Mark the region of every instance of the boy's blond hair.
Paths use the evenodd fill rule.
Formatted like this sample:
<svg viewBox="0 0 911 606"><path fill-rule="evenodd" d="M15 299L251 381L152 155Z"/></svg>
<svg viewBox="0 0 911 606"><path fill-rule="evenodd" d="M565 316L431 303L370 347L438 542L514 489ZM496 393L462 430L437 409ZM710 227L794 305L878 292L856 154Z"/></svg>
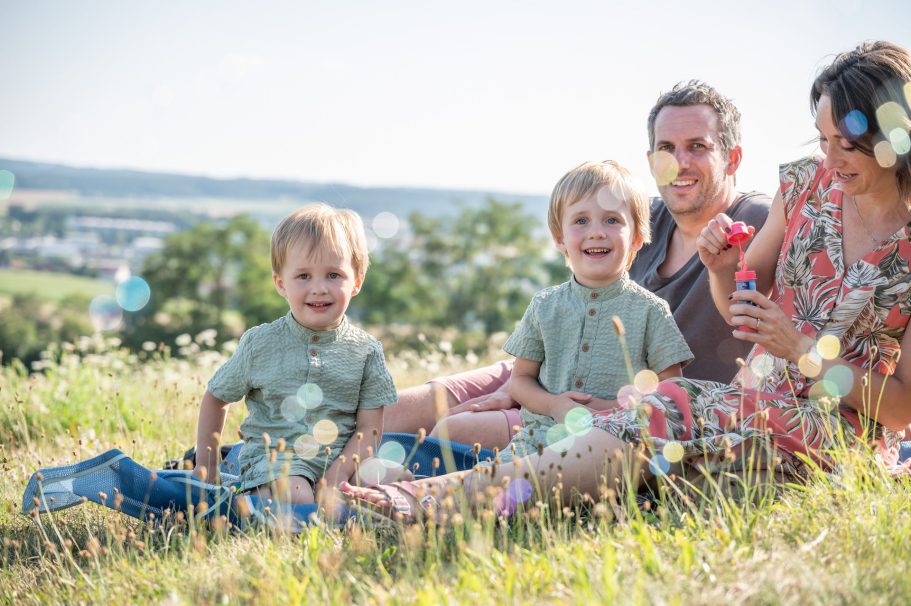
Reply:
<svg viewBox="0 0 911 606"><path fill-rule="evenodd" d="M643 246L651 241L650 218L650 203L649 198L633 178L629 171L614 161L606 160L601 162L593 161L584 162L564 175L555 186L550 199L548 213L548 226L554 240L562 239L562 218L566 208L597 192L603 187L608 187L612 195L629 206L633 222L633 241L640 239ZM631 266L637 251L632 249L627 264L627 270Z"/></svg>
<svg viewBox="0 0 911 606"><path fill-rule="evenodd" d="M323 203L314 203L300 208L282 220L272 234L270 247L272 270L277 274L282 272L289 248L302 244L308 247L308 254L312 254L317 247L325 246L343 258L350 253L352 267L358 282L362 283L369 264L369 259L363 222L357 213L348 209L337 209Z"/></svg>

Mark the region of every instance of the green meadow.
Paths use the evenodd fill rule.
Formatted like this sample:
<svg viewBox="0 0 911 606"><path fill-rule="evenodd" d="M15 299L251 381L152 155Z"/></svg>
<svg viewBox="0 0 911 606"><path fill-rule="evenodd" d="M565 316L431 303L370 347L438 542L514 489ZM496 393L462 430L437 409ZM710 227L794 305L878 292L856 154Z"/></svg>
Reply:
<svg viewBox="0 0 911 606"><path fill-rule="evenodd" d="M237 531L178 520L147 524L90 503L41 517L41 525L21 514L21 493L30 474L39 468L76 462L115 447L154 469L193 443L198 402L207 379L224 357L192 342L179 360L166 349L134 354L120 349L116 341L88 339L52 348L40 373L30 375L16 365L0 368L0 603L8 604L502 604L906 604L911 602L911 482L887 477L866 452L836 452L840 464L834 472L815 471L806 483L771 487L740 486L736 475L697 487L661 482L658 501L638 507L627 494L609 489L563 504L535 494L521 517L499 518L482 501L477 512L451 513L438 524L380 527L356 523L339 529L317 524L298 536L267 529ZM402 354L389 360L400 389L467 366L465 359L440 350L423 357ZM233 437L244 412L241 405L232 408L225 434Z"/></svg>
<svg viewBox="0 0 911 606"><path fill-rule="evenodd" d="M36 293L42 300L55 302L72 295L84 295L90 298L101 294L114 295L115 286L111 283L100 280L64 273L11 269L0 269L0 296L10 297L19 294Z"/></svg>

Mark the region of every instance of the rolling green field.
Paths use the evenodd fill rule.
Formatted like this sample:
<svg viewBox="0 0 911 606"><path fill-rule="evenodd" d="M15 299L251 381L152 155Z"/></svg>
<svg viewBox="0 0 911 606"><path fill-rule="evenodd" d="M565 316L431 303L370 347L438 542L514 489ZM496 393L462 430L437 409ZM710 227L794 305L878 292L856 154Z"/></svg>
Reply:
<svg viewBox="0 0 911 606"><path fill-rule="evenodd" d="M63 273L10 269L0 269L0 296L11 296L17 294L36 293L43 299L49 301L57 301L69 295L80 294L92 297L103 294L113 295L115 288L114 284L100 280Z"/></svg>
<svg viewBox="0 0 911 606"><path fill-rule="evenodd" d="M40 525L20 514L22 489L31 473L40 468L76 462L115 447L154 469L193 443L198 404L205 382L224 358L216 352L196 349L189 359L171 359L167 351L131 354L97 338L58 348L42 374L28 375L12 367L0 368L0 604L312 604L793 604L802 606L840 604L906 604L911 602L911 482L887 477L867 453L848 451L834 454L841 463L834 473L814 472L806 484L751 490L739 497L714 485L703 486L703 493L677 494L665 483L660 506L637 507L631 500L606 492L582 505L556 504L545 495L536 495L524 516L498 519L490 509L450 516L446 523L384 529L355 524L342 529L315 525L299 536L263 529L235 533L180 521L153 526L89 503L42 517ZM389 361L400 389L467 365L465 360L440 351L422 357L403 355ZM225 434L234 437L244 406L232 407Z"/></svg>

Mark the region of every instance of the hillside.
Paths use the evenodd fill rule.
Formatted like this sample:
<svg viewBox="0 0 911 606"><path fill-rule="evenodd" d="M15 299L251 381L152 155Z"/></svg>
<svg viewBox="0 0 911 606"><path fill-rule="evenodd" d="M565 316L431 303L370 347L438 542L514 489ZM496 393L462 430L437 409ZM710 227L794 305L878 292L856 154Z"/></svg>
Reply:
<svg viewBox="0 0 911 606"><path fill-rule="evenodd" d="M547 197L474 190L452 190L425 188L360 187L339 183L317 183L285 180L221 179L199 176L130 170L86 168L46 163L0 158L0 168L14 173L16 190L70 191L82 198L146 198L150 199L177 198L189 205L188 211L193 212L194 201L198 201L200 207L210 204L214 198L238 203L249 202L250 210L255 212L257 203L279 201L288 204L324 201L337 206L349 207L369 215L382 210L404 216L417 209L426 215L446 214L453 204L474 206L491 196L502 200L520 202L532 212L543 216Z"/></svg>

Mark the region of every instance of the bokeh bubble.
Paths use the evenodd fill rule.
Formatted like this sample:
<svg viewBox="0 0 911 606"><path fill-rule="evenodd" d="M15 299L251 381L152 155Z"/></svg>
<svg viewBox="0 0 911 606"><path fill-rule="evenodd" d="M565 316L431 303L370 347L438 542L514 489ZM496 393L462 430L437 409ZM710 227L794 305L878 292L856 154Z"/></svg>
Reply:
<svg viewBox="0 0 911 606"><path fill-rule="evenodd" d="M400 222L397 216L392 213L383 211L379 213L373 218L371 226L374 232L378 238L386 239L394 237L398 233L400 226Z"/></svg>
<svg viewBox="0 0 911 606"><path fill-rule="evenodd" d="M643 395L650 393L656 388L659 382L659 377L655 372L649 369L643 369L635 375L633 384L638 391Z"/></svg>
<svg viewBox="0 0 911 606"><path fill-rule="evenodd" d="M405 448L399 442L390 441L382 444L377 453L377 457L384 461L397 464L403 464L406 456Z"/></svg>
<svg viewBox="0 0 911 606"><path fill-rule="evenodd" d="M810 378L814 378L820 373L821 369L822 360L818 353L811 351L799 357L798 364L798 368L803 375Z"/></svg>
<svg viewBox="0 0 911 606"><path fill-rule="evenodd" d="M900 155L904 155L911 151L911 138L909 135L908 131L903 128L896 128L889 132L889 140L896 154Z"/></svg>
<svg viewBox="0 0 911 606"><path fill-rule="evenodd" d="M835 391L834 395L841 397L849 394L854 384L854 375L850 369L842 365L831 367L824 375L824 380L829 383L834 387Z"/></svg>
<svg viewBox="0 0 911 606"><path fill-rule="evenodd" d="M306 415L306 410L300 403L297 397L293 395L287 397L281 402L280 411L283 418L290 423L295 423L300 421Z"/></svg>
<svg viewBox="0 0 911 606"><path fill-rule="evenodd" d="M830 381L823 379L812 384L807 395L811 401L819 402L824 399L832 400L834 398L838 396L838 386Z"/></svg>
<svg viewBox="0 0 911 606"><path fill-rule="evenodd" d="M860 111L855 109L851 111L844 117L843 122L844 129L853 137L858 137L867 132L868 126L868 121L866 116Z"/></svg>
<svg viewBox="0 0 911 606"><path fill-rule="evenodd" d="M621 207L623 203L621 198L617 196L613 189L609 186L605 185L598 190L596 194L596 199L599 206L606 210L617 210Z"/></svg>
<svg viewBox="0 0 911 606"><path fill-rule="evenodd" d="M839 339L833 335L824 335L818 339L815 348L823 360L832 360L838 357L841 352L841 345Z"/></svg>
<svg viewBox="0 0 911 606"><path fill-rule="evenodd" d="M309 459L314 457L317 455L321 448L319 443L313 435L301 435L294 443L294 452L300 457L304 459Z"/></svg>
<svg viewBox="0 0 911 606"><path fill-rule="evenodd" d="M547 446L553 448L568 448L572 443L573 436L569 432L564 424L560 423L548 428L545 439Z"/></svg>
<svg viewBox="0 0 911 606"><path fill-rule="evenodd" d="M903 107L898 102L890 101L881 105L876 111L876 116L880 129L883 134L888 134L897 129L907 128L908 117Z"/></svg>
<svg viewBox="0 0 911 606"><path fill-rule="evenodd" d="M618 405L622 408L637 408L641 401L642 395L634 385L625 385L618 390L617 397Z"/></svg>
<svg viewBox="0 0 911 606"><path fill-rule="evenodd" d="M572 409L564 416L564 425L568 433L577 436L581 436L586 434L592 429L592 415L591 411L584 407L579 406Z"/></svg>
<svg viewBox="0 0 911 606"><path fill-rule="evenodd" d="M753 358L750 363L750 369L757 378L762 378L770 375L774 367L774 358L769 354L765 352Z"/></svg>
<svg viewBox="0 0 911 606"><path fill-rule="evenodd" d="M652 457L649 462L649 469L654 476L664 476L670 471L670 463L663 455L659 454Z"/></svg>
<svg viewBox="0 0 911 606"><path fill-rule="evenodd" d="M297 398L301 405L307 410L312 410L319 406L323 400L323 393L319 385L312 383L305 383L298 389Z"/></svg>
<svg viewBox="0 0 911 606"><path fill-rule="evenodd" d="M897 156L891 142L887 141L878 141L874 147L874 157L879 165L884 168L889 168L895 165L897 161Z"/></svg>
<svg viewBox="0 0 911 606"><path fill-rule="evenodd" d="M361 484L371 486L381 483L384 479L387 472L387 467L382 460L375 457L371 457L361 463L358 468L357 477Z"/></svg>
<svg viewBox="0 0 911 606"><path fill-rule="evenodd" d="M0 170L0 200L6 200L11 196L15 186L15 174L8 170Z"/></svg>
<svg viewBox="0 0 911 606"><path fill-rule="evenodd" d="M116 288L115 294L117 302L125 311L135 312L140 310L146 306L150 299L151 292L148 283L142 278L138 276L133 276L119 283Z"/></svg>
<svg viewBox="0 0 911 606"><path fill-rule="evenodd" d="M507 491L510 497L517 503L523 503L528 501L533 492L533 488L530 482L523 478L518 478L510 482Z"/></svg>
<svg viewBox="0 0 911 606"><path fill-rule="evenodd" d="M671 441L664 445L662 452L663 457L670 463L675 463L681 461L684 455L684 448L679 442Z"/></svg>
<svg viewBox="0 0 911 606"><path fill-rule="evenodd" d="M96 331L114 330L120 327L123 317L123 311L114 298L108 295L99 295L92 299L89 306L89 312L90 320Z"/></svg>
<svg viewBox="0 0 911 606"><path fill-rule="evenodd" d="M650 164L651 172L658 186L664 186L669 184L676 179L679 173L679 165L676 159L671 153L664 151L657 151L652 154Z"/></svg>
<svg viewBox="0 0 911 606"><path fill-rule="evenodd" d="M328 419L322 419L315 424L313 428L313 437L321 444L326 445L330 444L336 440L338 436L338 427L334 422Z"/></svg>

